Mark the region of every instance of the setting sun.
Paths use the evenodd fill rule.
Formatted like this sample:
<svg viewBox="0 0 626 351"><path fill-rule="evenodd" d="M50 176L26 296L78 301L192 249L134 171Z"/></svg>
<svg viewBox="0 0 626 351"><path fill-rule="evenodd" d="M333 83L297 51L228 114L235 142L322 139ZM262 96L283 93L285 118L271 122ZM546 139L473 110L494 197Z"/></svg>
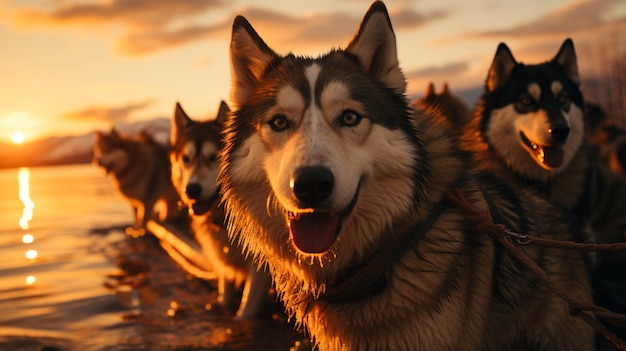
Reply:
<svg viewBox="0 0 626 351"><path fill-rule="evenodd" d="M25 138L23 133L18 131L17 131L13 133L11 139L15 144L19 144L23 143Z"/></svg>

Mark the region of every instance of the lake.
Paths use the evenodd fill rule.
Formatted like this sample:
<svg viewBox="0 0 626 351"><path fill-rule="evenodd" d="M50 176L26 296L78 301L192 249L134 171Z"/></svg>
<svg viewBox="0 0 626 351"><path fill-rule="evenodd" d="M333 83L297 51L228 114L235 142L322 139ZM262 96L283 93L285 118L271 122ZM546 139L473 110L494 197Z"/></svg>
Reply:
<svg viewBox="0 0 626 351"><path fill-rule="evenodd" d="M134 240L123 231L133 221L130 206L116 195L110 181L93 165L78 165L9 169L0 169L0 350L68 351L189 350L288 350L295 345L305 350L302 336L294 331L278 307L265 319L246 321L235 320L217 305L214 284L189 276L169 259L151 234Z"/></svg>

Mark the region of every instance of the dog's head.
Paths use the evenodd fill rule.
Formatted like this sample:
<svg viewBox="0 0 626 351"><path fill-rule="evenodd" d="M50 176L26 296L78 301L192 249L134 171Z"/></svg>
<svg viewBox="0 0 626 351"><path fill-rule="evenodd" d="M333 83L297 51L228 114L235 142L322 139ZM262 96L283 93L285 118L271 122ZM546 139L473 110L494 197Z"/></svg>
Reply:
<svg viewBox="0 0 626 351"><path fill-rule="evenodd" d="M102 169L107 174L111 173L116 174L122 171L130 163L130 156L129 154L131 145L128 142L128 138L121 136L117 130L113 128L110 133L106 133L98 131L95 132L95 141L93 149L93 153L92 164Z"/></svg>
<svg viewBox="0 0 626 351"><path fill-rule="evenodd" d="M481 129L486 140L514 171L523 176L534 179L547 180L567 167L578 151L584 138L584 128L583 99L579 87L580 82L573 42L567 38L554 58L547 62L535 65L526 65L516 61L508 47L503 42L499 45L486 80L486 90L483 97L484 107Z"/></svg>
<svg viewBox="0 0 626 351"><path fill-rule="evenodd" d="M612 119L607 116L604 110L600 105L593 103L586 103L586 114L588 118L589 126L587 130L587 139L592 147L596 156L612 171L623 178L626 178L626 129L619 125Z"/></svg>
<svg viewBox="0 0 626 351"><path fill-rule="evenodd" d="M445 82L443 88L440 93L436 93L434 83L430 82L423 97L413 102L412 106L419 108L433 108L439 111L452 125L456 129L460 130L468 123L471 118L472 112L468 105L459 97L451 92L448 84Z"/></svg>
<svg viewBox="0 0 626 351"><path fill-rule="evenodd" d="M216 183L218 170L217 161L217 155L222 146L221 133L224 119L229 111L228 105L222 100L217 116L214 120L200 122L190 119L182 108L180 104L176 104L175 110L171 120L170 156L172 181L182 200L189 209L190 213L196 215L201 215L217 205L219 194Z"/></svg>
<svg viewBox="0 0 626 351"><path fill-rule="evenodd" d="M228 212L230 235L237 235L253 254L262 258L281 257L285 265L299 265L300 260L309 262L308 268L326 264L326 268L342 260L352 260L377 244L383 232L392 227L395 220L409 212L414 193L414 167L418 157L415 152L416 138L405 97L405 80L397 60L395 38L385 5L376 1L366 14L356 35L344 50L337 49L315 58L278 54L268 47L244 17L238 17L234 20L231 47L231 61L233 81L231 96L234 109L227 120L224 133L225 147L221 156L219 180Z"/></svg>

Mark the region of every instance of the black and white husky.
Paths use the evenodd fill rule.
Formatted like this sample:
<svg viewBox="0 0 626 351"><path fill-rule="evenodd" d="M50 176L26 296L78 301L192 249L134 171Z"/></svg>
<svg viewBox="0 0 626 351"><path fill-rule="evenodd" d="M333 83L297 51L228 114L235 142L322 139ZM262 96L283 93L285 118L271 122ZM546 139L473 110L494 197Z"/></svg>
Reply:
<svg viewBox="0 0 626 351"><path fill-rule="evenodd" d="M562 45L555 57L545 63L528 65L516 61L505 43L499 45L487 76L484 93L477 105L472 121L466 131L466 146L477 151L478 162L504 177L509 175L523 186L536 189L549 196L552 201L569 210L586 204L583 191L589 176L590 149L585 144L585 124L583 96L579 88L580 81L573 42L568 39Z"/></svg>
<svg viewBox="0 0 626 351"><path fill-rule="evenodd" d="M583 95L579 87L580 80L575 49L572 39L566 39L552 60L537 64L525 64L515 60L509 48L503 43L499 45L487 76L484 93L479 100L471 121L464 132L464 147L473 151L478 165L506 180L544 197L572 215L572 220L579 222L581 226L590 225L598 242L623 242L626 229L626 182L603 165L592 151L588 115L589 106L585 106ZM596 299L606 307L624 309L626 302L623 297L615 298L619 291L624 291L622 275L626 267L626 254L601 254L594 276ZM622 330L621 335L626 335L626 331Z"/></svg>
<svg viewBox="0 0 626 351"><path fill-rule="evenodd" d="M515 262L509 253L469 222L463 211L447 202L446 194L456 188L477 210L490 212L510 230L572 241L574 230L548 202L529 194L521 194L488 173L474 172L442 117L426 111L409 109L405 80L397 59L395 35L384 3L375 1L365 15L357 33L345 49L335 49L316 58L278 54L270 49L245 18L239 16L234 20L230 50L233 82L231 96L233 110L226 119L218 180L226 207L229 233L257 260L268 265L278 293L291 316L306 329L319 350L591 350L594 332L581 320L571 315L566 304L540 284L534 275ZM591 300L586 263L579 254L528 247L524 250L560 285L585 302Z"/></svg>
<svg viewBox="0 0 626 351"><path fill-rule="evenodd" d="M172 181L182 200L189 209L192 229L195 237L216 273L218 281L218 298L225 307L237 309L237 316L241 318L251 318L260 316L269 305L270 279L266 272L257 269L250 259L246 258L239 246L230 242L224 227L224 212L219 200L219 190L216 184L218 167L217 162L217 154L222 146L221 137L222 123L229 110L226 103L222 101L216 119L201 122L190 119L179 104L176 105L172 120L170 157ZM239 293L244 294L239 301Z"/></svg>

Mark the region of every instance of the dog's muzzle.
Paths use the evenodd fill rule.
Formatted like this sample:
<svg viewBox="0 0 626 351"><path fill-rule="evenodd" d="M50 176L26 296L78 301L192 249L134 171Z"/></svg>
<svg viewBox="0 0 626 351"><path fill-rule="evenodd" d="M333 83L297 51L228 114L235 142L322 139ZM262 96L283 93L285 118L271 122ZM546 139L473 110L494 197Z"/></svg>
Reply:
<svg viewBox="0 0 626 351"><path fill-rule="evenodd" d="M219 197L219 190L217 190L208 198L202 198L202 192L203 190L201 185L197 183L189 183L186 188L185 192L190 201L187 205L188 205L189 209L189 213L193 215L201 215L205 213L215 207L218 201Z"/></svg>
<svg viewBox="0 0 626 351"><path fill-rule="evenodd" d="M300 208L313 210L290 214L289 225L290 236L294 245L300 252L310 254L318 254L326 252L338 238L344 219L349 216L356 204L360 192L361 184L360 180L352 199L346 207L338 211L329 209L327 203L333 192L335 183L333 175L326 167L305 167L297 171L290 184L293 194L297 201Z"/></svg>
<svg viewBox="0 0 626 351"><path fill-rule="evenodd" d="M315 208L327 200L333 192L335 183L333 174L327 168L319 166L302 167L296 171L290 183L291 191L298 203L298 207L303 208Z"/></svg>
<svg viewBox="0 0 626 351"><path fill-rule="evenodd" d="M564 122L553 123L548 129L547 132L550 136L549 144L542 144L532 140L524 133L520 131L520 138L529 151L535 158L538 164L547 169L554 169L560 167L564 160L564 153L563 146L566 142L570 133L570 128L568 124Z"/></svg>

